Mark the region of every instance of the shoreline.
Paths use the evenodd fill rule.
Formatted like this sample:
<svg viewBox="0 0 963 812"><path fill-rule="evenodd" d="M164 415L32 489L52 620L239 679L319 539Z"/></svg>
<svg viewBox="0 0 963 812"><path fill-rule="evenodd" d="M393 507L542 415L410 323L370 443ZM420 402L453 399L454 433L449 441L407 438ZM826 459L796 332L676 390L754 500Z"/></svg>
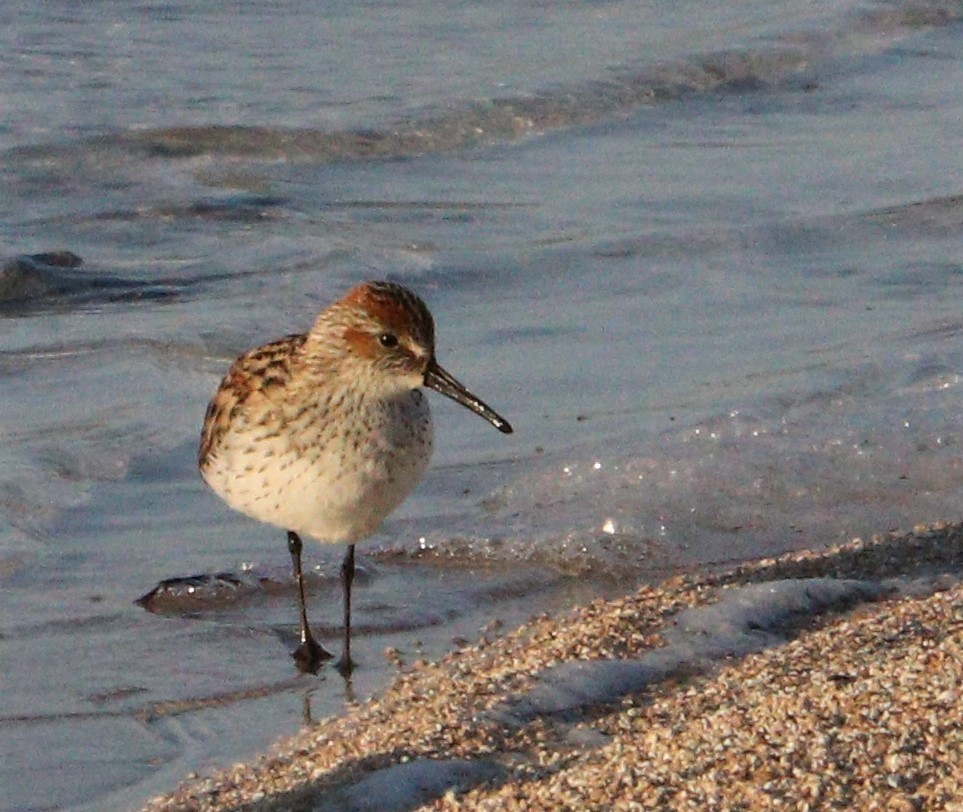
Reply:
<svg viewBox="0 0 963 812"><path fill-rule="evenodd" d="M536 618L493 642L481 640L434 663L417 662L400 674L382 695L280 741L257 761L197 778L146 804L143 811L195 810L492 809L830 809L963 810L963 525L939 524L817 551L803 551L747 563L721 573L673 578L614 600L598 600L559 616Z"/></svg>

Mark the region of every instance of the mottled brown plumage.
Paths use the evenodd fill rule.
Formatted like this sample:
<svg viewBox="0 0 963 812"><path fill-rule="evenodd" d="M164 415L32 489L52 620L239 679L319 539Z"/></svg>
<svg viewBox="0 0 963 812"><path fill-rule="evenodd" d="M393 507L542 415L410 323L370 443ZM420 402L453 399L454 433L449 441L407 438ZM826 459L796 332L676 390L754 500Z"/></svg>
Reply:
<svg viewBox="0 0 963 812"><path fill-rule="evenodd" d="M342 573L345 595L345 646L342 669L350 669L350 587L354 569L354 544L375 532L387 515L405 499L424 473L432 450L432 426L428 401L419 389L423 384L455 399L508 434L512 427L439 366L434 356L434 321L425 303L407 288L388 282L368 282L357 286L321 313L308 333L288 336L248 352L234 362L208 406L198 456L200 471L207 482L232 508L286 530L300 592L302 645L294 655L300 666L312 671L326 654L311 637L304 607L300 535L349 546Z"/></svg>
<svg viewBox="0 0 963 812"><path fill-rule="evenodd" d="M207 461L216 450L217 444L230 427L239 410L248 407L248 401L253 398L252 408L258 408L257 399L269 399L271 391L284 386L291 376L294 359L307 338L306 334L293 334L250 351L239 357L232 365L208 406L204 422L198 456L198 465L203 469Z"/></svg>

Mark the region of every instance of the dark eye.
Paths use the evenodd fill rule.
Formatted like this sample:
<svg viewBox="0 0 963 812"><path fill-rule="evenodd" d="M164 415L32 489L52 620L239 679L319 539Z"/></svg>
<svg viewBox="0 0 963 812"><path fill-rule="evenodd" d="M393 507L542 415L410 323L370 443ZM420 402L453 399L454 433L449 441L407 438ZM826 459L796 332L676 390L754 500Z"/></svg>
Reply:
<svg viewBox="0 0 963 812"><path fill-rule="evenodd" d="M397 347L399 343L398 338L394 333L387 332L379 335L378 340L381 346L385 348L393 348Z"/></svg>

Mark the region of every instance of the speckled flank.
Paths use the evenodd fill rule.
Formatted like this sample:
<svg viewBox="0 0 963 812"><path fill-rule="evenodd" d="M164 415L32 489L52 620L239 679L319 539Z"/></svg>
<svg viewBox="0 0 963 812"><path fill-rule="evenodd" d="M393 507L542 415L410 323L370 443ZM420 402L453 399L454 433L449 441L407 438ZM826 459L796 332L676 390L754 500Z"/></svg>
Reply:
<svg viewBox="0 0 963 812"><path fill-rule="evenodd" d="M199 467L203 470L209 463L210 457L216 452L220 441L251 399L269 399L272 393L283 389L291 377L293 362L307 337L304 333L288 336L248 352L237 359L226 374L208 407L204 422L198 456Z"/></svg>

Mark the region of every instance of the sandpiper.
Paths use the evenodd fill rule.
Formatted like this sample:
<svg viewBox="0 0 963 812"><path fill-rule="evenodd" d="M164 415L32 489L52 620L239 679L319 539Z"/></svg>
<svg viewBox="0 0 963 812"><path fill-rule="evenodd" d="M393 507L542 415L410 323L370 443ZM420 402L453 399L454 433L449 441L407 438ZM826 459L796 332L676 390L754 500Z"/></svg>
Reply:
<svg viewBox="0 0 963 812"><path fill-rule="evenodd" d="M350 653L351 588L355 567L355 544L374 533L386 518L413 490L427 467L434 441L429 402L419 387L428 386L469 408L504 433L512 433L512 426L440 366L435 358L434 321L426 304L409 289L391 282L369 281L352 288L343 298L323 310L307 333L290 335L247 352L234 361L207 408L197 460L204 480L231 508L285 530L297 588L300 616L300 645L292 654L299 669L314 673L331 654L315 641L307 620L301 559L303 535L325 543L348 544L340 572L344 601L344 644L338 668L347 675L354 665Z"/></svg>

